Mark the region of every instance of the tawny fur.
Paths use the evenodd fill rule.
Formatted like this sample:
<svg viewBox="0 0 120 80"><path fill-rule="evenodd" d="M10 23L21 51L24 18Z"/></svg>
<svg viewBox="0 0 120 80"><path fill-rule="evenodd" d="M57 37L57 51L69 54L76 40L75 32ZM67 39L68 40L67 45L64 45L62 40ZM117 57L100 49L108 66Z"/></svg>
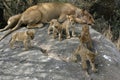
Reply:
<svg viewBox="0 0 120 80"><path fill-rule="evenodd" d="M76 22L84 24L94 25L95 21L90 13L89 15L88 12L88 11L84 9L76 9L76 14L75 12L76 18ZM89 16L89 17L88 18L88 16Z"/></svg>
<svg viewBox="0 0 120 80"><path fill-rule="evenodd" d="M86 48L90 49L93 49L92 41L89 29L89 26L87 25L83 25L82 27L81 36L80 34L79 39L82 46L83 44Z"/></svg>
<svg viewBox="0 0 120 80"><path fill-rule="evenodd" d="M43 23L47 23L51 20L53 19L57 19L61 22L65 20L65 16L68 15L72 14L76 14L77 17L76 20L78 23L81 23L81 19L85 19L84 23L85 21L87 24L89 20L91 20L91 24L93 24L94 23L93 18L91 15L91 14L84 10L82 10L73 5L69 3L40 3L40 4L32 6L25 10L18 19L17 24L16 21L12 23L14 24L14 23L16 24L8 28L14 27L10 30L4 35L0 38L0 40L4 39L5 37L11 33L19 28L21 28L19 27L23 24L27 25L27 28L43 27ZM77 15L81 15L82 16L77 16ZM83 11L85 12L80 12ZM83 13L82 15L80 14Z"/></svg>
<svg viewBox="0 0 120 80"><path fill-rule="evenodd" d="M58 19L52 19L50 22L50 24L48 30L48 34L50 34L50 29L53 29L53 38L55 39L57 36L57 32L59 36L59 41L63 40L61 39L62 35L62 25L56 20Z"/></svg>
<svg viewBox="0 0 120 80"><path fill-rule="evenodd" d="M80 55L81 59L81 64L83 69L86 70L88 69L88 66L86 61L88 60L89 61L93 72L96 72L97 70L95 67L95 58L97 54L98 53L95 53L89 50L85 47L81 45L80 44L73 54L72 58L73 60L77 60L77 57L75 56Z"/></svg>
<svg viewBox="0 0 120 80"><path fill-rule="evenodd" d="M19 32L13 33L10 41L10 47L13 48L14 48L14 43L17 41L22 41L24 45L26 51L27 49L28 51L28 47L31 47L31 40L34 39L35 31L36 30L30 29L32 30L28 30L23 32ZM29 43L30 46L28 46Z"/></svg>
<svg viewBox="0 0 120 80"><path fill-rule="evenodd" d="M61 24L56 20L58 19L54 19L50 21L50 25L48 29L48 34L50 34L50 29L53 28L53 36L55 39L58 32L59 35L59 39L61 42L62 38L61 38L63 34L62 35L64 29L66 32L66 38L70 38L70 28L72 28L72 36L75 36L75 20L73 16L74 15L66 15L67 19L68 20L64 20L66 21Z"/></svg>

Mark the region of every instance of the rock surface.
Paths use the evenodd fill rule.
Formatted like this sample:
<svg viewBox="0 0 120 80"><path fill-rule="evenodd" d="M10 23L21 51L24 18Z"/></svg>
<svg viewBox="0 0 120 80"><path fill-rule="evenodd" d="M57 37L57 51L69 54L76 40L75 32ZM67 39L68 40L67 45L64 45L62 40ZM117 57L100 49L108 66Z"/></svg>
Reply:
<svg viewBox="0 0 120 80"><path fill-rule="evenodd" d="M79 40L77 37L73 37L70 39L65 39L61 41L58 41L58 39L52 39L52 35L48 35L47 32L48 24L47 26L40 29L36 29L37 32L36 33L35 38L32 43L33 43L33 46L30 50L26 51L23 50L23 46L21 43L17 43L15 44L16 48L11 50L8 44L10 39L10 35L0 42L0 80L120 80L120 53L116 48L113 43L108 40L103 36L99 33L95 31L95 30L91 28L90 31L94 44L94 48L98 53L97 57L96 58L96 66L98 70L98 72L96 73L92 73L90 69L89 70L90 77L89 78L85 76L84 72L81 67L81 63L79 62L76 63L72 62L65 62L61 60L58 56L58 54L67 57L71 56L71 55L76 48L79 44ZM80 33L81 29L80 25L76 25L76 33ZM23 28L19 30L24 30L27 28ZM43 49L45 49L46 53L45 52L44 54ZM1 35L4 33L0 32L0 36ZM47 52L48 56L46 56L46 55Z"/></svg>

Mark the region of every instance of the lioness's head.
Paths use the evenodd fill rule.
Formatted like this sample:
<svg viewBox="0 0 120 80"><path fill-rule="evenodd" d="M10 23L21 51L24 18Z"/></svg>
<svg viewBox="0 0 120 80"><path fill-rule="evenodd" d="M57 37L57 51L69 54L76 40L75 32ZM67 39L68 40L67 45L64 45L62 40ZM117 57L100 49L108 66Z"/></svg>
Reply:
<svg viewBox="0 0 120 80"><path fill-rule="evenodd" d="M34 29L29 29L26 31L27 33L31 38L32 39L34 39L35 31Z"/></svg>
<svg viewBox="0 0 120 80"><path fill-rule="evenodd" d="M77 17L84 21L84 23L90 25L94 25L95 21L93 17L87 10L83 9L77 9L76 14Z"/></svg>

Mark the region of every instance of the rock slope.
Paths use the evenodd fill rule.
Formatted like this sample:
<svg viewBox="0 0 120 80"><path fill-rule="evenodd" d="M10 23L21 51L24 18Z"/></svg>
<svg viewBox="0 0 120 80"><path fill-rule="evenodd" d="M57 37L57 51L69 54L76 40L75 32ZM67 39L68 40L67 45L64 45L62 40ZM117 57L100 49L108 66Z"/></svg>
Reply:
<svg viewBox="0 0 120 80"><path fill-rule="evenodd" d="M97 57L96 58L96 66L98 70L98 72L96 73L92 73L90 69L89 72L90 76L89 78L84 75L84 71L82 70L80 61L76 62L78 63L70 62L64 62L57 56L60 55L67 57L71 56L71 55L76 48L79 44L79 40L77 37L73 37L70 39L65 39L61 41L58 41L58 39L52 39L52 35L48 35L47 32L48 25L45 25L47 26L40 29L36 29L37 33L36 31L35 39L32 42L33 45L31 49L27 51L23 51L23 46L21 43L17 43L15 44L16 48L14 49L10 49L9 46L10 35L0 42L0 80L120 80L120 54L118 50L116 48L113 43L108 40L98 32L91 28L90 31L94 44L94 48L98 53ZM76 33L80 33L81 29L81 25L76 25ZM19 30L26 30L26 28L23 28ZM0 32L0 36L1 35L5 33ZM44 50L46 50L46 53L44 53ZM48 55L45 54L47 53Z"/></svg>

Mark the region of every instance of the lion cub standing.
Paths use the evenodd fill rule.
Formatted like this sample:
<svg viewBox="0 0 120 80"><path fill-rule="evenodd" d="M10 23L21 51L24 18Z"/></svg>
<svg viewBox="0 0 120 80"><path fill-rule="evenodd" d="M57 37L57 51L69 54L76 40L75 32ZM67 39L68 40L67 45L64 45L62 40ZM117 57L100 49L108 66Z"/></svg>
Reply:
<svg viewBox="0 0 120 80"><path fill-rule="evenodd" d="M17 32L13 34L12 35L10 42L10 47L13 48L15 47L13 46L16 41L22 41L24 45L26 51L27 49L28 51L28 44L29 44L31 48L31 40L34 39L35 31L34 29L28 29L27 31L19 32Z"/></svg>
<svg viewBox="0 0 120 80"><path fill-rule="evenodd" d="M89 26L87 24L83 26L82 27L81 35L79 37L81 44L85 46L87 48L91 50L93 48L92 41L89 29Z"/></svg>
<svg viewBox="0 0 120 80"><path fill-rule="evenodd" d="M53 35L55 36L53 36L55 39L57 32L59 34L59 38L60 42L62 39L61 39L63 31L64 29L66 33L66 37L67 39L70 38L70 28L72 28L72 36L75 36L75 25L74 27L75 20L73 15L68 15L66 16L67 20L61 24L56 20L58 19L53 19L50 21L50 25L48 29L48 34L50 34L50 30L52 27L53 31Z"/></svg>
<svg viewBox="0 0 120 80"><path fill-rule="evenodd" d="M72 57L73 60L77 60L77 57L75 56L80 55L81 59L82 68L85 70L87 70L88 66L87 65L87 61L86 63L87 59L89 61L92 68L92 71L95 72L98 70L95 68L95 58L97 54L96 54L85 47L81 45L79 45L77 49L75 51Z"/></svg>

